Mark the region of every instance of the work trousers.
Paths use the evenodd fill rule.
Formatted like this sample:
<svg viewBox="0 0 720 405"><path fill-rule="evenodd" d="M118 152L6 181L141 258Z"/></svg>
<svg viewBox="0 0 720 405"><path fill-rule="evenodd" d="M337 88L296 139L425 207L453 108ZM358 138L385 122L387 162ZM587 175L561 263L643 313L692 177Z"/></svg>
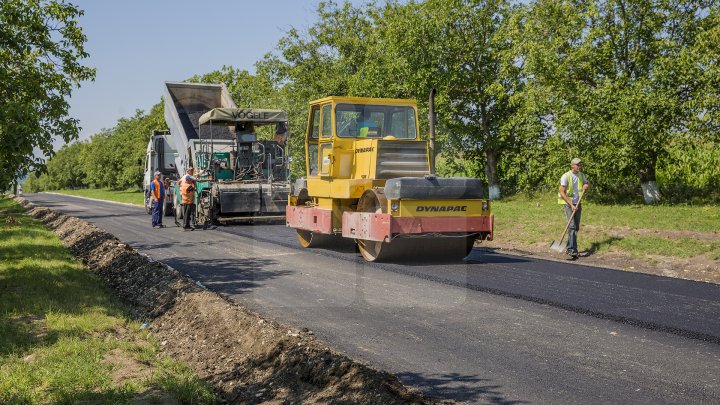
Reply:
<svg viewBox="0 0 720 405"><path fill-rule="evenodd" d="M195 216L195 211L196 205L194 204L183 204L183 227L184 229L188 229L192 227L192 223L191 219L191 215L193 220Z"/></svg>
<svg viewBox="0 0 720 405"><path fill-rule="evenodd" d="M164 198L159 200L152 200L152 226L157 226L162 225L162 221L164 204Z"/></svg>
<svg viewBox="0 0 720 405"><path fill-rule="evenodd" d="M577 233L580 229L581 216L582 210L582 205L579 205L573 218L568 229L567 241L566 248L567 253L572 254L578 254L577 237ZM566 217L566 221L569 221L573 211L570 205L564 204L564 209Z"/></svg>

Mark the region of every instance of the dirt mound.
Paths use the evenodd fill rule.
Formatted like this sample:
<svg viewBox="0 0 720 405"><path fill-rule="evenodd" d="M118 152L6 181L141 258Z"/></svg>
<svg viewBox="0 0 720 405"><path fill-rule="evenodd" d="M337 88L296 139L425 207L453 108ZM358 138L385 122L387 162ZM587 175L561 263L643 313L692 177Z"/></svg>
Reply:
<svg viewBox="0 0 720 405"><path fill-rule="evenodd" d="M30 215L44 222L62 238L65 245L111 288L120 298L132 307L138 316L150 320L150 328L168 354L187 363L202 378L212 385L220 396L230 403L353 403L376 404L436 403L406 388L391 374L372 369L328 348L306 331L295 330L264 318L200 286L168 266L153 261L122 243L113 236L84 221L55 212L43 207L35 207L24 199L17 200L28 208Z"/></svg>

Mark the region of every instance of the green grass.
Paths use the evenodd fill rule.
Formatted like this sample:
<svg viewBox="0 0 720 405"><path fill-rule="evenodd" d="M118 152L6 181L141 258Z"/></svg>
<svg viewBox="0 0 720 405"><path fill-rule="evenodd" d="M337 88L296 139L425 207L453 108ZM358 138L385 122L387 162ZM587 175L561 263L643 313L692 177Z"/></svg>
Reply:
<svg viewBox="0 0 720 405"><path fill-rule="evenodd" d="M602 205L586 201L583 205L581 231L579 237L580 250L588 249L595 252L614 250L628 253L635 256L656 255L686 258L708 254L710 258L717 259L720 255L720 235L714 233L720 230L720 207L714 206L657 205L653 206L629 205ZM495 215L497 241L507 238L522 243L531 244L550 241L559 238L566 222L563 210L556 202L556 194L544 194L531 197L520 195L494 202L492 208ZM703 239L692 236L699 233L704 235ZM679 236L675 231L687 233Z"/></svg>
<svg viewBox="0 0 720 405"><path fill-rule="evenodd" d="M122 191L106 189L82 189L72 190L68 189L58 190L52 190L51 192L77 196L86 197L104 200L127 203L142 206L144 205L144 195L142 191L137 189L121 190Z"/></svg>
<svg viewBox="0 0 720 405"><path fill-rule="evenodd" d="M21 207L8 199L0 197L0 304L0 403L24 404L47 403L135 403L140 396L149 397L151 401L156 392L169 394L183 403L217 403L210 388L196 378L186 366L160 354L159 345L136 321L129 318L125 309L94 276L73 258L57 237L40 223L25 215ZM112 352L148 371L143 377L114 382L113 375L124 366L106 359ZM19 222L14 225L5 224L9 214Z"/></svg>

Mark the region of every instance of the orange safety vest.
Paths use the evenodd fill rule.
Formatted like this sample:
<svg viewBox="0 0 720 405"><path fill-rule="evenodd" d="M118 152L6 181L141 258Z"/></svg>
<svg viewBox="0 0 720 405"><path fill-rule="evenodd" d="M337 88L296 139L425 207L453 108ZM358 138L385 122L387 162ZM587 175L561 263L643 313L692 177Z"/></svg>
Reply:
<svg viewBox="0 0 720 405"><path fill-rule="evenodd" d="M153 186L154 184L153 192L153 196L155 200L159 200L160 199L165 197L163 196L161 196L161 189L160 182L156 180L153 180Z"/></svg>
<svg viewBox="0 0 720 405"><path fill-rule="evenodd" d="M187 174L179 181L182 200L182 204L193 204L195 195L194 191L189 191L189 188L193 185L192 181L186 181Z"/></svg>

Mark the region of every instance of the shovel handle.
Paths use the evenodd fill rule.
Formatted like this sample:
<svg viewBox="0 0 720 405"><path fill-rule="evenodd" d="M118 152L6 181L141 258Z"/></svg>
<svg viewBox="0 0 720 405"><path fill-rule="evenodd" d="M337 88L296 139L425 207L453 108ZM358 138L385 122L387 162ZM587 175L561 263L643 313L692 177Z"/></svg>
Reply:
<svg viewBox="0 0 720 405"><path fill-rule="evenodd" d="M561 244L567 232L572 221L577 210L577 208L580 204L584 196L585 192L581 192L580 196L576 205L575 204L576 208L572 213L561 236L561 238L559 244Z"/></svg>

